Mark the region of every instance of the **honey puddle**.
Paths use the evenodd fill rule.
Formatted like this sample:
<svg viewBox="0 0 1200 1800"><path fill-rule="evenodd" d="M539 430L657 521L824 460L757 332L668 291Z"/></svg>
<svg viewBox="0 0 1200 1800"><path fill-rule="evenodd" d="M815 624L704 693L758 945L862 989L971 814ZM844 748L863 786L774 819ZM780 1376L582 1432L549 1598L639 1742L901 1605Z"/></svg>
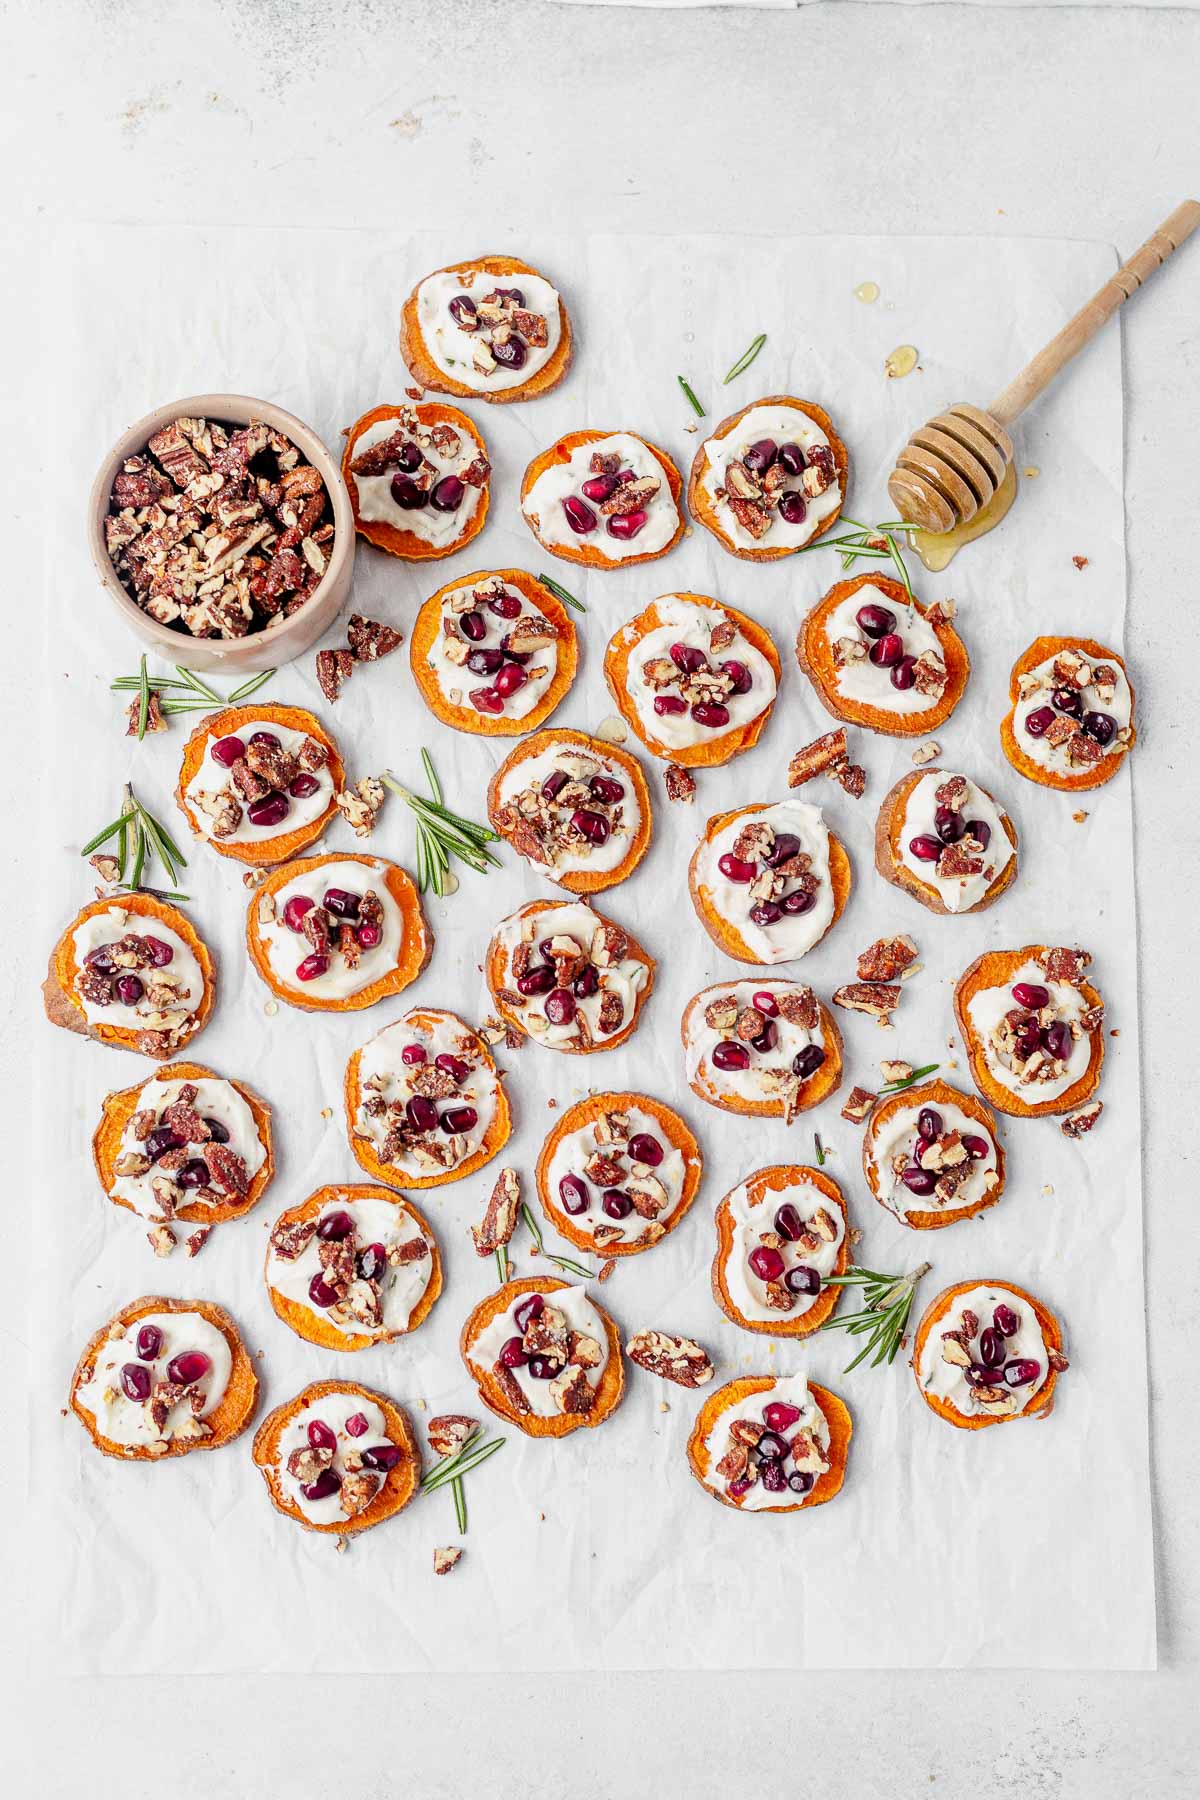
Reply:
<svg viewBox="0 0 1200 1800"><path fill-rule="evenodd" d="M943 571L962 547L995 529L1009 512L1017 496L1018 484L1015 466L1010 463L1000 486L990 502L969 521L940 534L917 531L911 535L911 547L925 567L932 572Z"/></svg>

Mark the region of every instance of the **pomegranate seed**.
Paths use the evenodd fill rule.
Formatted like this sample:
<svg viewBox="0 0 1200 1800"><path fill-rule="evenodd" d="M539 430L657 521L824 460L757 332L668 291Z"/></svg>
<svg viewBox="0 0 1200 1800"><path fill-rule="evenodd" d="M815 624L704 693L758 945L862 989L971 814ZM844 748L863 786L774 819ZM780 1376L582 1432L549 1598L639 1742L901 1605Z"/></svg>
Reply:
<svg viewBox="0 0 1200 1800"><path fill-rule="evenodd" d="M1052 708L1048 706L1044 706L1035 709L1026 716L1024 723L1026 732L1034 738L1041 738L1054 722L1055 714Z"/></svg>
<svg viewBox="0 0 1200 1800"><path fill-rule="evenodd" d="M965 833L976 840L983 851L987 849L991 836L991 828L985 821L975 819L966 822Z"/></svg>
<svg viewBox="0 0 1200 1800"><path fill-rule="evenodd" d="M525 305L525 298L522 290L516 287L506 288L496 287L495 292L499 299L506 299L511 300L514 306L523 309Z"/></svg>
<svg viewBox="0 0 1200 1800"><path fill-rule="evenodd" d="M774 440L767 438L754 442L744 454L742 459L746 467L754 474L760 477L769 469L778 457L778 448Z"/></svg>
<svg viewBox="0 0 1200 1800"><path fill-rule="evenodd" d="M460 294L451 298L448 304L448 310L457 325L465 331L475 331L478 323L476 303L467 294Z"/></svg>
<svg viewBox="0 0 1200 1800"><path fill-rule="evenodd" d="M605 816L589 809L579 808L572 813L570 822L573 828L590 843L597 846L605 844L610 834L610 824Z"/></svg>
<svg viewBox="0 0 1200 1800"><path fill-rule="evenodd" d="M514 1321L520 1331L524 1332L532 1320L541 1316L545 1307L545 1298L539 1293L534 1293L517 1303L513 1310Z"/></svg>
<svg viewBox="0 0 1200 1800"><path fill-rule="evenodd" d="M275 792L251 802L247 809L247 816L253 825L266 828L280 824L289 814L291 808L287 797L284 793Z"/></svg>
<svg viewBox="0 0 1200 1800"><path fill-rule="evenodd" d="M305 958L298 966L295 972L298 980L305 982L316 980L327 972L329 965L329 957L323 953L317 952Z"/></svg>
<svg viewBox="0 0 1200 1800"><path fill-rule="evenodd" d="M521 1337L515 1336L507 1340L501 1348L498 1359L506 1368L514 1368L524 1366L529 1360L524 1348Z"/></svg>
<svg viewBox="0 0 1200 1800"><path fill-rule="evenodd" d="M614 805L624 798L625 788L621 782L603 775L597 774L590 779L589 786L591 792L600 803Z"/></svg>
<svg viewBox="0 0 1200 1800"><path fill-rule="evenodd" d="M301 1485L301 1495L310 1501L317 1501L331 1496L340 1490L340 1478L331 1467L321 1470L313 1482Z"/></svg>
<svg viewBox="0 0 1200 1800"><path fill-rule="evenodd" d="M990 1144L985 1137L973 1134L967 1134L962 1137L962 1142L970 1157L975 1160L980 1160L988 1156L990 1149Z"/></svg>
<svg viewBox="0 0 1200 1800"><path fill-rule="evenodd" d="M448 1053L442 1053L435 1057L435 1067L445 1073L450 1075L457 1085L461 1085L468 1077L470 1072L469 1067L464 1061Z"/></svg>
<svg viewBox="0 0 1200 1800"><path fill-rule="evenodd" d="M154 1163L169 1150L183 1147L184 1140L169 1127L159 1126L149 1133L143 1144L143 1152Z"/></svg>
<svg viewBox="0 0 1200 1800"><path fill-rule="evenodd" d="M878 667L890 668L899 663L904 654L903 640L896 632L887 632L874 641L868 654L870 662Z"/></svg>
<svg viewBox="0 0 1200 1800"><path fill-rule="evenodd" d="M927 1107L920 1110L918 1117L918 1134L920 1138L928 1143L933 1141L942 1135L944 1127L942 1116L935 1108Z"/></svg>
<svg viewBox="0 0 1200 1800"><path fill-rule="evenodd" d="M314 1306L321 1309L327 1309L338 1302L338 1290L327 1283L321 1273L316 1273L311 1279L307 1290L309 1299Z"/></svg>
<svg viewBox="0 0 1200 1800"><path fill-rule="evenodd" d="M739 1071L747 1069L750 1063L750 1052L743 1043L726 1039L717 1043L710 1054L714 1067L726 1071Z"/></svg>
<svg viewBox="0 0 1200 1800"><path fill-rule="evenodd" d="M173 947L155 936L146 935L141 938L142 944L151 958L153 965L157 967L163 967L168 965L172 962L175 953Z"/></svg>
<svg viewBox="0 0 1200 1800"><path fill-rule="evenodd" d="M864 604L856 613L856 622L865 635L875 641L895 632L896 614L887 608L877 604Z"/></svg>
<svg viewBox="0 0 1200 1800"><path fill-rule="evenodd" d="M569 526L577 535L588 535L596 529L597 517L592 508L582 498L572 495L563 499L562 504Z"/></svg>
<svg viewBox="0 0 1200 1800"><path fill-rule="evenodd" d="M380 1282L386 1274L388 1266L386 1250L382 1243L376 1242L365 1247L357 1256L356 1264L359 1275L366 1281Z"/></svg>
<svg viewBox="0 0 1200 1800"><path fill-rule="evenodd" d="M792 833L778 833L775 838L770 850L762 859L767 866L775 867L798 853L801 847L799 837Z"/></svg>
<svg viewBox="0 0 1200 1800"><path fill-rule="evenodd" d="M549 993L556 985L553 967L540 966L519 977L516 984L518 990L523 996L528 997Z"/></svg>
<svg viewBox="0 0 1200 1800"><path fill-rule="evenodd" d="M235 735L228 735L216 740L210 747L210 755L221 765L228 768L244 757L245 745L241 739Z"/></svg>
<svg viewBox="0 0 1200 1800"><path fill-rule="evenodd" d="M343 1240L355 1231L354 1221L350 1213L342 1208L322 1215L316 1226L316 1235L320 1240L335 1242Z"/></svg>
<svg viewBox="0 0 1200 1800"><path fill-rule="evenodd" d="M157 1325L147 1324L139 1328L136 1339L137 1355L146 1362L152 1362L158 1358L163 1348L163 1333Z"/></svg>
<svg viewBox="0 0 1200 1800"><path fill-rule="evenodd" d="M749 692L753 686L753 678L745 664L735 659L728 659L719 665L722 672L726 674L733 683L733 693L743 695Z"/></svg>
<svg viewBox="0 0 1200 1800"><path fill-rule="evenodd" d="M300 933L303 927L303 918L313 907L315 903L308 895L293 895L286 903L284 909L284 922L293 932Z"/></svg>
<svg viewBox="0 0 1200 1800"><path fill-rule="evenodd" d="M572 990L577 998L587 998L595 994L599 989L599 976L595 968L589 963L572 982Z"/></svg>
<svg viewBox="0 0 1200 1800"><path fill-rule="evenodd" d="M751 1252L748 1259L750 1268L764 1282L778 1280L783 1276L785 1267L784 1260L779 1251L768 1246L759 1245Z"/></svg>
<svg viewBox="0 0 1200 1800"><path fill-rule="evenodd" d="M499 715L505 710L503 696L492 687L479 687L471 690L469 696L471 703L478 712Z"/></svg>
<svg viewBox="0 0 1200 1800"><path fill-rule="evenodd" d="M726 852L719 858L718 867L721 874L731 881L738 884L748 884L753 880L758 872L755 864Z"/></svg>
<svg viewBox="0 0 1200 1800"><path fill-rule="evenodd" d="M504 342L494 342L491 347L495 361L503 366L515 369L523 367L527 358L527 348L523 340L514 333Z"/></svg>
<svg viewBox="0 0 1200 1800"><path fill-rule="evenodd" d="M320 783L317 777L309 773L301 773L295 777L289 785L287 792L293 799L304 799L310 797L318 791Z"/></svg>
<svg viewBox="0 0 1200 1800"><path fill-rule="evenodd" d="M763 1419L769 1430L776 1432L781 1432L798 1422L802 1411L791 1403L775 1400L767 1403L763 1411Z"/></svg>
<svg viewBox="0 0 1200 1800"><path fill-rule="evenodd" d="M709 671L710 666L706 655L701 649L678 642L671 646L669 652L671 659L683 674L689 674L701 671Z"/></svg>
<svg viewBox="0 0 1200 1800"><path fill-rule="evenodd" d="M627 1149L629 1157L634 1161L648 1167L657 1167L662 1163L664 1155L663 1148L658 1139L648 1133L636 1133L629 1140Z"/></svg>
<svg viewBox="0 0 1200 1800"><path fill-rule="evenodd" d="M939 839L931 835L920 835L910 840L908 847L911 853L919 860L929 862L936 862L939 858L944 847Z"/></svg>
<svg viewBox="0 0 1200 1800"><path fill-rule="evenodd" d="M781 903L782 911L789 915L800 915L805 913L815 905L816 899L816 892L801 888L793 891L785 896Z"/></svg>
<svg viewBox="0 0 1200 1800"><path fill-rule="evenodd" d="M1004 1363L1005 1357L1005 1341L1003 1335L992 1327L985 1327L980 1336L980 1345L979 1350L980 1360L986 1367L994 1368Z"/></svg>
<svg viewBox="0 0 1200 1800"><path fill-rule="evenodd" d="M553 802L561 790L568 782L569 778L566 772L562 770L555 770L544 781L541 788L541 797L548 802Z"/></svg>
<svg viewBox="0 0 1200 1800"><path fill-rule="evenodd" d="M1004 1381L1010 1388L1026 1385L1035 1380L1040 1372L1040 1363L1033 1359L1016 1359L1004 1365Z"/></svg>
<svg viewBox="0 0 1200 1800"><path fill-rule="evenodd" d="M440 1121L442 1130L450 1134L464 1134L473 1130L478 1121L478 1114L475 1108L467 1106L450 1109L443 1113Z"/></svg>
<svg viewBox="0 0 1200 1800"><path fill-rule="evenodd" d="M167 1380L185 1386L189 1386L200 1380L209 1372L211 1365L210 1358L203 1352L193 1350L183 1352L171 1359L167 1366Z"/></svg>
<svg viewBox="0 0 1200 1800"><path fill-rule="evenodd" d="M965 1378L972 1386L992 1386L999 1379L1000 1371L994 1368L990 1368L980 1363L970 1364L965 1373Z"/></svg>
<svg viewBox="0 0 1200 1800"><path fill-rule="evenodd" d="M806 459L802 446L798 443L788 441L779 447L778 460L784 467L789 475L794 477L802 474L806 464Z"/></svg>
<svg viewBox="0 0 1200 1800"><path fill-rule="evenodd" d="M607 499L620 483L617 474L609 473L590 478L582 483L582 492L587 499L598 504Z"/></svg>
<svg viewBox="0 0 1200 1800"><path fill-rule="evenodd" d="M88 953L84 959L85 965L107 974L112 974L116 966L112 960L111 947L102 945Z"/></svg>
<svg viewBox="0 0 1200 1800"><path fill-rule="evenodd" d="M407 473L412 473L422 466L424 458L420 449L416 443L410 440L402 445L397 453L396 460L400 469Z"/></svg>
<svg viewBox="0 0 1200 1800"><path fill-rule="evenodd" d="M475 609L471 609L462 614L459 620L459 627L464 637L474 643L481 643L487 634L487 625L482 613Z"/></svg>
<svg viewBox="0 0 1200 1800"><path fill-rule="evenodd" d="M144 984L137 975L130 973L119 975L114 985L116 997L126 1006L135 1006L144 994Z"/></svg>
<svg viewBox="0 0 1200 1800"><path fill-rule="evenodd" d="M361 895L336 887L330 887L323 896L323 904L326 910L339 919L352 920L358 917L361 899Z"/></svg>
<svg viewBox="0 0 1200 1800"><path fill-rule="evenodd" d="M815 1474L808 1471L793 1471L788 1477L788 1486L789 1490L798 1494L806 1494L810 1492L815 1484Z"/></svg>
<svg viewBox="0 0 1200 1800"><path fill-rule="evenodd" d="M281 741L274 733L267 731L257 731L250 736L249 743L255 745L276 750L281 748Z"/></svg>
<svg viewBox="0 0 1200 1800"><path fill-rule="evenodd" d="M730 711L724 704L715 702L697 702L691 708L691 717L699 724L709 729L719 729L730 724Z"/></svg>
<svg viewBox="0 0 1200 1800"><path fill-rule="evenodd" d="M953 809L938 806L935 813L935 832L943 844L951 844L959 841L965 833L965 823Z"/></svg>
<svg viewBox="0 0 1200 1800"><path fill-rule="evenodd" d="M739 1498L749 1491L752 1483L748 1475L730 1481L727 1488L728 1495L735 1498Z"/></svg>
<svg viewBox="0 0 1200 1800"><path fill-rule="evenodd" d="M487 602L488 609L496 616L510 621L520 616L523 604L520 596L506 592L491 596Z"/></svg>
<svg viewBox="0 0 1200 1800"><path fill-rule="evenodd" d="M800 1264L789 1270L784 1279L785 1286L794 1294L815 1295L820 1291L821 1279L819 1272L812 1266Z"/></svg>
<svg viewBox="0 0 1200 1800"><path fill-rule="evenodd" d="M1058 712L1078 718L1082 712L1082 697L1078 689L1067 687L1059 687L1052 691L1051 703Z"/></svg>
<svg viewBox="0 0 1200 1800"><path fill-rule="evenodd" d="M1050 1004L1050 991L1043 985L1030 982L1017 982L1012 989L1012 996L1018 1005L1030 1011L1039 1011Z"/></svg>
<svg viewBox="0 0 1200 1800"><path fill-rule="evenodd" d="M393 476L390 483L391 497L398 506L405 510L414 510L422 508L427 504L428 496L425 490L408 474L399 473Z"/></svg>
<svg viewBox="0 0 1200 1800"><path fill-rule="evenodd" d="M547 1018L553 1025L562 1026L570 1024L576 1016L577 1010L576 999L570 989L556 987L547 996L544 1002L544 1011Z"/></svg>
<svg viewBox="0 0 1200 1800"><path fill-rule="evenodd" d="M387 1472L394 1468L401 1460L402 1452L399 1446L390 1443L369 1447L362 1452L363 1465L376 1471Z"/></svg>
<svg viewBox="0 0 1200 1800"><path fill-rule="evenodd" d="M345 1421L345 1430L349 1436L356 1438L366 1434L369 1429L369 1424L365 1414L360 1412L352 1415Z"/></svg>
<svg viewBox="0 0 1200 1800"><path fill-rule="evenodd" d="M624 1193L615 1187L603 1190L602 1203L604 1212L611 1218L620 1219L626 1218L633 1209L633 1201Z"/></svg>
<svg viewBox="0 0 1200 1800"><path fill-rule="evenodd" d="M122 1366L120 1373L121 1387L127 1398L136 1402L143 1402L149 1398L152 1384L150 1370L139 1363L128 1363Z"/></svg>
<svg viewBox="0 0 1200 1800"><path fill-rule="evenodd" d="M323 1449L336 1450L337 1444L336 1433L324 1422L320 1420L313 1420L308 1423L307 1430L307 1435L310 1446L316 1449Z"/></svg>
<svg viewBox="0 0 1200 1800"><path fill-rule="evenodd" d="M550 1380L557 1372L557 1365L547 1357L539 1354L534 1354L529 1357L528 1365L528 1373L532 1378L540 1380Z"/></svg>
<svg viewBox="0 0 1200 1800"><path fill-rule="evenodd" d="M782 916L782 907L774 902L767 901L758 903L750 910L749 918L758 927L766 927L776 924Z"/></svg>
<svg viewBox="0 0 1200 1800"><path fill-rule="evenodd" d="M472 673L487 677L496 674L504 664L504 654L499 648L477 648L468 654L466 666Z"/></svg>
<svg viewBox="0 0 1200 1800"><path fill-rule="evenodd" d="M787 524L796 525L803 523L806 519L807 507L804 496L797 490L789 490L780 497L778 508L780 516Z"/></svg>
<svg viewBox="0 0 1200 1800"><path fill-rule="evenodd" d="M187 1189L195 1189L208 1185L209 1173L206 1163L198 1158L187 1161L176 1173L175 1178L177 1184Z"/></svg>
<svg viewBox="0 0 1200 1800"><path fill-rule="evenodd" d="M589 1195L582 1181L575 1176L566 1175L559 1182L559 1196L565 1211L573 1217L587 1210L589 1203Z"/></svg>
<svg viewBox="0 0 1200 1800"><path fill-rule="evenodd" d="M995 1328L1003 1337L1008 1338L1016 1335L1020 1327L1020 1316L1014 1309L1005 1303L1000 1303L994 1308L993 1321Z"/></svg>
<svg viewBox="0 0 1200 1800"><path fill-rule="evenodd" d="M755 992L752 997L753 1008L769 1018L774 1018L778 1016L779 1009L776 999L769 991L761 990Z"/></svg>
<svg viewBox="0 0 1200 1800"><path fill-rule="evenodd" d="M607 532L614 538L623 541L632 540L643 529L648 519L648 513L643 509L622 515L615 515L607 518Z"/></svg>
<svg viewBox="0 0 1200 1800"><path fill-rule="evenodd" d="M779 1493L787 1491L787 1481L782 1462L774 1458L768 1458L759 1463L759 1476L762 1487L766 1492Z"/></svg>
<svg viewBox="0 0 1200 1800"><path fill-rule="evenodd" d="M437 510L447 513L454 512L461 504L466 492L466 485L459 477L452 475L445 475L433 488L430 495L430 504Z"/></svg>
<svg viewBox="0 0 1200 1800"><path fill-rule="evenodd" d="M892 667L890 677L892 685L900 691L910 690L915 684L915 678L916 658L910 655L904 657Z"/></svg>
<svg viewBox="0 0 1200 1800"><path fill-rule="evenodd" d="M673 716L685 713L687 709L686 703L678 696L666 694L655 695L653 705L655 713L661 716Z"/></svg>
<svg viewBox="0 0 1200 1800"><path fill-rule="evenodd" d="M782 1237L794 1242L803 1234L804 1226L797 1209L791 1202L785 1202L777 1210L774 1216L774 1228Z"/></svg>
<svg viewBox="0 0 1200 1800"><path fill-rule="evenodd" d="M762 1436L755 1447L757 1454L764 1459L783 1459L788 1453L788 1447L786 1441L776 1433L768 1429Z"/></svg>
<svg viewBox="0 0 1200 1800"><path fill-rule="evenodd" d="M413 1043L405 1046L401 1053L401 1061L405 1066L414 1067L423 1065L427 1060L427 1051L423 1045L417 1043Z"/></svg>
<svg viewBox="0 0 1200 1800"><path fill-rule="evenodd" d="M792 1062L792 1072L803 1080L810 1078L826 1061L826 1051L816 1044L810 1044L799 1051Z"/></svg>
<svg viewBox="0 0 1200 1800"><path fill-rule="evenodd" d="M359 924L356 933L357 941L362 949L372 949L378 946L382 940L382 929L377 925L370 922Z"/></svg>
<svg viewBox="0 0 1200 1800"><path fill-rule="evenodd" d="M1091 737L1102 746L1107 746L1112 740L1117 731L1116 721L1109 715L1096 711L1089 711L1084 717L1082 723L1084 732Z"/></svg>
<svg viewBox="0 0 1200 1800"><path fill-rule="evenodd" d="M1068 1060L1071 1054L1074 1042L1070 1028L1065 1022L1059 1021L1052 1024L1044 1033L1043 1041L1046 1049L1055 1060L1064 1061Z"/></svg>
<svg viewBox="0 0 1200 1800"><path fill-rule="evenodd" d="M925 1197L933 1193L936 1186L936 1177L932 1172L915 1165L909 1165L902 1170L901 1179L910 1192L919 1197Z"/></svg>
<svg viewBox="0 0 1200 1800"><path fill-rule="evenodd" d="M420 1095L412 1095L406 1103L406 1116L413 1129L421 1134L438 1128L439 1117L436 1105L430 1098Z"/></svg>

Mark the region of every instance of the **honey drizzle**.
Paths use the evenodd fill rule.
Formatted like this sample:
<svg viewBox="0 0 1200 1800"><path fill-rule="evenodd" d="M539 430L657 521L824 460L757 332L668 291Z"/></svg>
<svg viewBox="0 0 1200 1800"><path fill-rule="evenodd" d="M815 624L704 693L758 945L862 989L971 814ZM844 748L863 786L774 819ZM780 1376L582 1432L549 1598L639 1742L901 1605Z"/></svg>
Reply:
<svg viewBox="0 0 1200 1800"><path fill-rule="evenodd" d="M932 533L919 530L911 535L910 546L927 570L933 572L943 571L963 546L989 533L999 525L1011 508L1017 496L1018 482L1015 466L1010 464L999 487L993 497L970 521L961 523L945 533Z"/></svg>

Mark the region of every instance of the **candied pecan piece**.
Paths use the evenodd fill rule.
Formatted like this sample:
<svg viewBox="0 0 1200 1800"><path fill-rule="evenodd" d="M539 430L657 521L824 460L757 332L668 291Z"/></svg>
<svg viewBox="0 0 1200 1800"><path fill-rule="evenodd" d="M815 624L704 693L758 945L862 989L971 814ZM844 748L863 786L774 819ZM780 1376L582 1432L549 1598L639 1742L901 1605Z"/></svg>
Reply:
<svg viewBox="0 0 1200 1800"><path fill-rule="evenodd" d="M696 792L696 781L687 769L677 763L668 763L664 771L664 783L669 801L688 804L693 800Z"/></svg>
<svg viewBox="0 0 1200 1800"><path fill-rule="evenodd" d="M918 950L912 939L905 933L894 937L875 940L857 959L857 973L862 982L892 982L905 979L906 973L914 973Z"/></svg>
<svg viewBox="0 0 1200 1800"><path fill-rule="evenodd" d="M848 761L846 728L840 727L823 735L793 754L788 767L788 787L793 788L801 786L818 775L832 771Z"/></svg>
<svg viewBox="0 0 1200 1800"><path fill-rule="evenodd" d="M239 757L230 770L230 781L243 801L251 803L265 797L271 790L271 783L254 771L245 757Z"/></svg>
<svg viewBox="0 0 1200 1800"><path fill-rule="evenodd" d="M350 617L347 632L350 655L355 661L366 662L377 660L394 652L403 642L403 634L382 622L354 612Z"/></svg>
<svg viewBox="0 0 1200 1800"><path fill-rule="evenodd" d="M371 477L381 475L394 466L398 467L400 452L408 441L408 432L404 429L398 429L382 440L370 446L353 459L350 464L351 473L357 476Z"/></svg>
<svg viewBox="0 0 1200 1800"><path fill-rule="evenodd" d="M863 1123L875 1105L876 1095L863 1087L855 1085L841 1108L841 1117L852 1123Z"/></svg>
<svg viewBox="0 0 1200 1800"><path fill-rule="evenodd" d="M619 1029L624 1019L624 1003L619 993L606 989L601 994L598 1015L597 1028L601 1036L610 1036Z"/></svg>
<svg viewBox="0 0 1200 1800"><path fill-rule="evenodd" d="M714 1377L714 1368L710 1358L699 1343L687 1337L669 1335L653 1329L644 1329L633 1334L625 1348L631 1361L648 1372L687 1388L694 1389L709 1382Z"/></svg>
<svg viewBox="0 0 1200 1800"><path fill-rule="evenodd" d="M249 766L272 790L285 790L298 772L297 758L291 753L280 746L251 740L246 746L245 761Z"/></svg>
<svg viewBox="0 0 1200 1800"><path fill-rule="evenodd" d="M819 1023L819 1006L814 991L808 987L804 987L795 992L786 991L775 997L780 1015L787 1021L809 1031L814 1030Z"/></svg>
<svg viewBox="0 0 1200 1800"><path fill-rule="evenodd" d="M316 658L316 671L318 682L325 697L331 704L337 701L342 686L353 674L354 658L348 649L325 649L318 652Z"/></svg>
<svg viewBox="0 0 1200 1800"><path fill-rule="evenodd" d="M1103 1102L1097 1099L1093 1099L1065 1115L1060 1122L1060 1127L1064 1135L1074 1139L1078 1139L1090 1132L1098 1121L1103 1109Z"/></svg>
<svg viewBox="0 0 1200 1800"><path fill-rule="evenodd" d="M500 1173L486 1208L481 1226L470 1226L477 1254L486 1258L511 1240L519 1212L520 1202L520 1186L517 1172L511 1168L503 1168Z"/></svg>
<svg viewBox="0 0 1200 1800"><path fill-rule="evenodd" d="M457 1453L461 1449L472 1432L478 1429L479 1421L467 1415L439 1415L429 1419L427 1431L430 1446L437 1456L444 1458Z"/></svg>
<svg viewBox="0 0 1200 1800"><path fill-rule="evenodd" d="M211 1177L221 1188L241 1198L248 1192L249 1177L246 1163L242 1156L223 1143L207 1142L204 1146L202 1155Z"/></svg>
<svg viewBox="0 0 1200 1800"><path fill-rule="evenodd" d="M887 984L876 982L860 982L845 985L835 990L833 996L834 1003L845 1010L862 1012L876 1018L882 1026L890 1025L892 1015L899 1004L901 991L898 984Z"/></svg>

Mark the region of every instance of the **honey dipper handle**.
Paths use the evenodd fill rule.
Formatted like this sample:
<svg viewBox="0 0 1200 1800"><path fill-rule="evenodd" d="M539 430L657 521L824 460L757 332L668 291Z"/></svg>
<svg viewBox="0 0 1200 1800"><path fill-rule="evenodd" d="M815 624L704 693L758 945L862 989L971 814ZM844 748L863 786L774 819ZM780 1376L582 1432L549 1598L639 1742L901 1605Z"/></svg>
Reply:
<svg viewBox="0 0 1200 1800"><path fill-rule="evenodd" d="M1200 202L1189 200L1178 206L1150 237L1009 384L988 410L1005 427L1013 422L1102 327L1127 298L1135 292L1200 225Z"/></svg>

